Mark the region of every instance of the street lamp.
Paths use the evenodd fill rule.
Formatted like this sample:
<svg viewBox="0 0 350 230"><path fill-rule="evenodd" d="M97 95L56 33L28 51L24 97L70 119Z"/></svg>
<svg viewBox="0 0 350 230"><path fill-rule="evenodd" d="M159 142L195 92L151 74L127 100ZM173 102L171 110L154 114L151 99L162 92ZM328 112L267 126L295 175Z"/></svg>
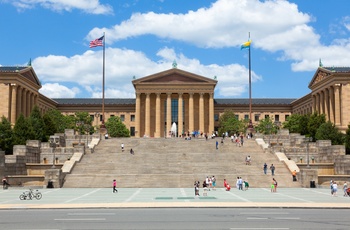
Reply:
<svg viewBox="0 0 350 230"><path fill-rule="evenodd" d="M50 137L50 147L52 148L53 154L53 162L52 169L55 169L55 153L56 145L56 141L54 137Z"/></svg>
<svg viewBox="0 0 350 230"><path fill-rule="evenodd" d="M311 137L306 137L305 140L307 143L307 168L310 169L309 158L309 143L313 141L313 138Z"/></svg>

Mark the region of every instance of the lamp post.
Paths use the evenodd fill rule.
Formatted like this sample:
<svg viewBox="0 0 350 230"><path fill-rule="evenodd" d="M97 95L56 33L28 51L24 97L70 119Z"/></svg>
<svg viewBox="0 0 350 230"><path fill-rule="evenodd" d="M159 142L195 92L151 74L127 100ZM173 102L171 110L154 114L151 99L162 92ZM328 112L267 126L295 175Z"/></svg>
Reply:
<svg viewBox="0 0 350 230"><path fill-rule="evenodd" d="M307 167L306 165L307 169L310 169L309 158L309 143L313 141L313 138L311 137L306 137L305 140L307 143Z"/></svg>
<svg viewBox="0 0 350 230"><path fill-rule="evenodd" d="M98 112L95 113L96 121L96 129L98 126L98 118L100 117L100 113Z"/></svg>
<svg viewBox="0 0 350 230"><path fill-rule="evenodd" d="M50 137L50 147L52 148L53 154L53 162L52 169L55 169L55 156L56 142L54 137Z"/></svg>

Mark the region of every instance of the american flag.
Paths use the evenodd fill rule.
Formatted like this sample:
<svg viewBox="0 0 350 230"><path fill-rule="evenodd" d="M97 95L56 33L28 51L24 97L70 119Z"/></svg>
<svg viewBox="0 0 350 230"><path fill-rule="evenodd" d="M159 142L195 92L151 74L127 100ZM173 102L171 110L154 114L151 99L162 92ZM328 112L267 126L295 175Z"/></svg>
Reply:
<svg viewBox="0 0 350 230"><path fill-rule="evenodd" d="M101 37L92 41L90 41L90 48L96 47L99 46L103 46L103 42L104 36Z"/></svg>

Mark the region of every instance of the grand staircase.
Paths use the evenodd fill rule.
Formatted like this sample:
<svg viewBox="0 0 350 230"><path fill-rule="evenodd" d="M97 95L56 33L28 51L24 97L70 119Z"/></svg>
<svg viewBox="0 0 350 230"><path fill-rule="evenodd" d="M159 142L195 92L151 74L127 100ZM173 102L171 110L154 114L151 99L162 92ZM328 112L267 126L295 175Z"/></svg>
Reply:
<svg viewBox="0 0 350 230"><path fill-rule="evenodd" d="M192 187L195 181L203 182L207 176L216 176L218 187L222 187L224 178L234 187L238 176L249 181L250 187L264 187L269 188L272 180L272 176L269 169L267 176L263 172L263 166L265 162L269 165L275 164L276 169L274 178L278 181L278 187L300 187L299 182L292 182L292 175L282 162L279 162L276 156L271 153L266 153L258 146L254 140L245 140L243 147L238 147L227 138L223 144L220 143L220 138L207 140L203 139L199 139L185 140L180 138L164 139L140 138L111 138L113 139L102 140L93 153L85 154L80 163L77 163L71 174L66 175L64 186L66 188L72 188L77 187L82 188L86 187L90 188L97 187L111 187L113 179L117 179L118 187L142 187L140 188L159 187L173 188L180 187ZM252 159L251 165L245 165L245 156L250 155ZM219 143L219 149L215 150L215 143L217 139ZM120 146L124 142L125 150L123 153ZM130 154L131 147L135 151L135 155Z"/></svg>

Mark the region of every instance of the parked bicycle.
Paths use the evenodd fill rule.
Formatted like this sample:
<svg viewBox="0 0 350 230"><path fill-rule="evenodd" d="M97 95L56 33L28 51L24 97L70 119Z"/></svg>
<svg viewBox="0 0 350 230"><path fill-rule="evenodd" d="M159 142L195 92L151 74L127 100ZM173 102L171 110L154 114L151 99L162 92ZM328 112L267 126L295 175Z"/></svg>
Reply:
<svg viewBox="0 0 350 230"><path fill-rule="evenodd" d="M29 189L29 191L25 191L24 193L19 196L20 200L32 200L34 198L38 200L40 200L42 197L42 193L37 190L33 191L32 189Z"/></svg>

